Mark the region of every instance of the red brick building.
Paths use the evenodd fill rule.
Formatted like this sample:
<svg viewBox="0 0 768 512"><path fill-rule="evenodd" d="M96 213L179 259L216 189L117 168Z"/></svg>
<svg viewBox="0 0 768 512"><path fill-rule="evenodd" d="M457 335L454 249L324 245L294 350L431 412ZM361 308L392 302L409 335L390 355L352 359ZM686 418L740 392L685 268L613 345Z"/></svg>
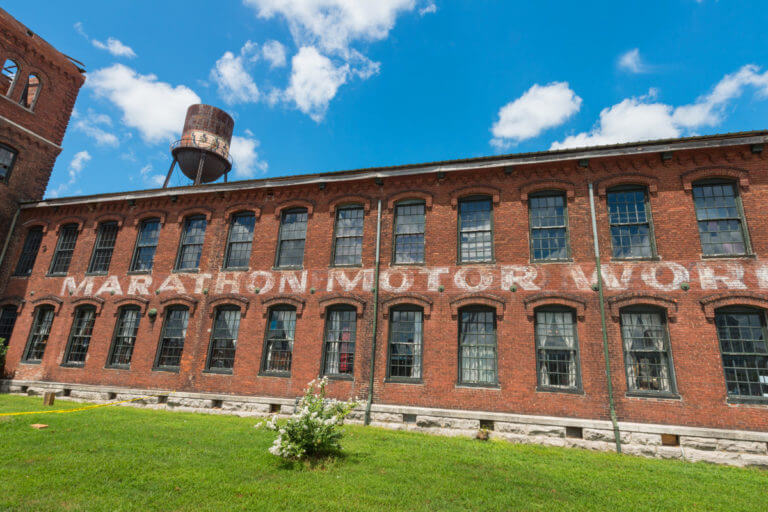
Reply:
<svg viewBox="0 0 768 512"><path fill-rule="evenodd" d="M145 402L256 413L287 411L310 379L328 375L333 396L368 398L374 423L397 428L476 430L481 427L512 440L611 449L617 429L626 451L639 454L768 466L768 352L765 315L768 308L768 210L768 178L764 148L768 132L762 131L207 185L25 202L1 272L9 276L0 303L18 312L6 359L6 386L13 391L55 389L67 395L94 399L161 394ZM42 232L39 250L24 241Z"/></svg>

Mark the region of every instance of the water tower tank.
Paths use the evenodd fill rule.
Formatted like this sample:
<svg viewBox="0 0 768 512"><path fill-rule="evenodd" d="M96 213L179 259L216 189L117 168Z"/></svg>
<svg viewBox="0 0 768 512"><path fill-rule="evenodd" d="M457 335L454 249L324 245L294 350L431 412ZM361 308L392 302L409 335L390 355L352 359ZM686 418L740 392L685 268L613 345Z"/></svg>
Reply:
<svg viewBox="0 0 768 512"><path fill-rule="evenodd" d="M187 112L181 140L176 142L171 145L172 154L183 173L197 184L213 182L229 171L233 165L229 153L230 145L234 124L233 118L225 112L213 106L201 104L189 106Z"/></svg>

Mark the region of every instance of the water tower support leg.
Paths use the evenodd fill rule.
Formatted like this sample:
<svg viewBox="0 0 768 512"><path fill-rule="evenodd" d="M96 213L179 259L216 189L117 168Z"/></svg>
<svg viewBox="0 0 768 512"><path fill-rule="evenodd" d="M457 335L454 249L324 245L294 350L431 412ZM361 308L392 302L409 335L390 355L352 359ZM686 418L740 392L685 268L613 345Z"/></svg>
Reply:
<svg viewBox="0 0 768 512"><path fill-rule="evenodd" d="M176 159L174 158L171 165L164 182L163 187L163 188L167 188L174 168L176 163Z"/></svg>
<svg viewBox="0 0 768 512"><path fill-rule="evenodd" d="M200 159L197 173L196 178L194 184L195 186L200 185L206 156L206 152L201 152L201 156Z"/></svg>

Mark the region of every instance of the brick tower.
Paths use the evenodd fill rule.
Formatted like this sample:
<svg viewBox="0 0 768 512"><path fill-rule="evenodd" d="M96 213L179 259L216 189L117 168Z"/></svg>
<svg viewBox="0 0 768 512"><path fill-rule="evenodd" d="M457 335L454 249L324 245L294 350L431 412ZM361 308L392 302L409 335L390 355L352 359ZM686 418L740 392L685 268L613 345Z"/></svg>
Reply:
<svg viewBox="0 0 768 512"><path fill-rule="evenodd" d="M0 117L0 297L11 268L4 255L19 242L11 234L20 202L42 199L57 157L61 151L61 145L79 90L85 81L84 70L2 9L0 9Z"/></svg>

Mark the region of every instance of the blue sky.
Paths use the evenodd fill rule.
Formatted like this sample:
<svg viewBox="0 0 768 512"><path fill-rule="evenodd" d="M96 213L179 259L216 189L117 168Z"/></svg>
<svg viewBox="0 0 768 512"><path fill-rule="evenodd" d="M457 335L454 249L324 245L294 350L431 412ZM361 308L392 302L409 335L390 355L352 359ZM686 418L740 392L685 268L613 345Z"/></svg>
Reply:
<svg viewBox="0 0 768 512"><path fill-rule="evenodd" d="M178 138L187 105L199 101L222 107L236 118L233 179L267 177L659 138L767 128L768 124L768 15L763 2L743 0L590 1L526 2L479 0L257 0L214 2L189 1L69 2L5 0L4 8L63 52L85 62L88 73L48 189L48 197L156 188L170 165L168 143ZM171 184L187 183L179 173Z"/></svg>

